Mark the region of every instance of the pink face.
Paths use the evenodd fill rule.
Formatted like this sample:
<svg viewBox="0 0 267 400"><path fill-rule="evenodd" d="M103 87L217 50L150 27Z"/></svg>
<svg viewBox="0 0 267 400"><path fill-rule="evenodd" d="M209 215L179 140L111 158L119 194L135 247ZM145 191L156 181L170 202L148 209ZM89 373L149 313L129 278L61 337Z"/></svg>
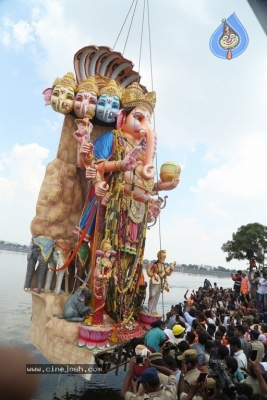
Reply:
<svg viewBox="0 0 267 400"><path fill-rule="evenodd" d="M80 118L85 118L89 110L90 114L94 114L96 108L97 100L97 96L95 92L89 92L82 89L80 90L79 90L75 97L74 104L74 109L75 115L79 117Z"/></svg>
<svg viewBox="0 0 267 400"><path fill-rule="evenodd" d="M106 258L109 258L111 254L111 251L106 251L104 254L105 259Z"/></svg>
<svg viewBox="0 0 267 400"><path fill-rule="evenodd" d="M128 133L132 135L134 139L140 140L147 135L147 127L152 124L151 123L151 115L148 110L142 107L136 107L136 108L132 110L130 114L127 116L125 121L122 126L122 131L126 133Z"/></svg>

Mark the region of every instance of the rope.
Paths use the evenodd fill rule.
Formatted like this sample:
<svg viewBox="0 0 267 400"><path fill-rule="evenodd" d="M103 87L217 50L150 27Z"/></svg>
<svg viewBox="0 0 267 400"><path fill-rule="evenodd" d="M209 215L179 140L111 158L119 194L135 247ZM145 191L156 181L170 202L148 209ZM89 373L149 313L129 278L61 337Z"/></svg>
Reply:
<svg viewBox="0 0 267 400"><path fill-rule="evenodd" d="M149 0L147 0L147 9L148 29L149 48L150 62L150 66L151 84L152 92L154 88L153 76L153 72L152 51L151 37L150 22ZM159 213L158 220L158 229L159 239L160 251L162 250L161 229L161 217ZM163 322L165 318L164 301L164 289L162 286L162 306ZM158 162L157 153L155 158L156 170L156 176L159 177L158 170ZM154 129L155 131L156 121L156 114L154 110L153 123ZM161 283L162 285L162 280Z"/></svg>
<svg viewBox="0 0 267 400"><path fill-rule="evenodd" d="M123 54L124 56L124 54L128 40L130 31L131 29L132 24L136 9L138 2L138 0L136 0L136 2L134 10L131 21L130 25L126 39L125 45L123 51L122 55Z"/></svg>
<svg viewBox="0 0 267 400"><path fill-rule="evenodd" d="M140 71L141 57L142 50L143 36L144 19L145 9L145 0L144 1L143 12L142 23L141 34L140 43L139 60L138 69L139 79L140 81L140 73L139 75Z"/></svg>
<svg viewBox="0 0 267 400"><path fill-rule="evenodd" d="M90 179L87 184L87 192L84 204L80 217L79 222L79 224L84 213L87 200L86 199L88 199L90 190L92 185L92 180ZM75 289L76 283L78 278L76 274L75 272L75 277L71 293L72 295ZM77 259L78 257L77 255L77 251L76 254L74 266L76 272ZM80 235L78 235L78 242L80 238ZM91 270L89 270L88 275L90 271Z"/></svg>
<svg viewBox="0 0 267 400"><path fill-rule="evenodd" d="M151 82L152 92L153 90L153 73L152 62L151 41L150 23L149 4L148 0L147 0L147 4L148 22L148 30L149 46L150 62ZM154 118L155 121L155 116ZM153 114L155 115L155 113Z"/></svg>
<svg viewBox="0 0 267 400"><path fill-rule="evenodd" d="M133 1L129 10L122 26L117 38L113 47L112 49L113 51L115 47L122 31L123 29L129 14L133 5L136 0L133 0Z"/></svg>
<svg viewBox="0 0 267 400"><path fill-rule="evenodd" d="M52 271L57 272L61 270L66 269L72 261L77 253L78 250L81 245L86 234L89 226L91 222L94 215L94 214L95 213L91 212L88 219L85 227L75 248L71 256L64 264L64 265L57 269L48 268ZM93 208L96 209L99 198L96 198L95 201Z"/></svg>

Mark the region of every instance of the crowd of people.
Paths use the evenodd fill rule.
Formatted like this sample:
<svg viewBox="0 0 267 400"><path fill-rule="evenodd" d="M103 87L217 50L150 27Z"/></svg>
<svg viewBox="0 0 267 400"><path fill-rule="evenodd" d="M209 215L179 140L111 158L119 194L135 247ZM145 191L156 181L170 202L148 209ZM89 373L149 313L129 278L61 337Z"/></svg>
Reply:
<svg viewBox="0 0 267 400"><path fill-rule="evenodd" d="M158 320L151 324L151 328L144 338L133 339L131 344L135 350L135 355L131 358L121 392L122 397L126 400L140 399L206 400L210 399L267 400L267 324L264 320L264 306L267 294L267 273L263 273L263 278L257 270L252 276L242 271L237 271L236 275L231 275L234 285L233 289L225 289L205 279L203 286L196 291L186 292L184 296L185 301L172 306L167 315L166 322Z"/></svg>

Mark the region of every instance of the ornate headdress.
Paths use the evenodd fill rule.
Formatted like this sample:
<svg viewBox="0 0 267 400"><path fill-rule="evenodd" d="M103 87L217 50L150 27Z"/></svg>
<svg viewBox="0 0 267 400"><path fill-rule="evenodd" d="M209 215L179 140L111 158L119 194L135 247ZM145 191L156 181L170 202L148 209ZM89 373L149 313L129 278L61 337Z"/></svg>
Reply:
<svg viewBox="0 0 267 400"><path fill-rule="evenodd" d="M109 239L103 239L100 245L100 250L102 250L104 252L110 251L112 249L111 244Z"/></svg>
<svg viewBox="0 0 267 400"><path fill-rule="evenodd" d="M74 74L71 72L69 72L62 77L64 78L56 78L56 80L54 82L52 87L55 88L53 87L60 84L63 86L68 87L72 87L75 92L77 86L75 81Z"/></svg>
<svg viewBox="0 0 267 400"><path fill-rule="evenodd" d="M159 259L165 257L166 257L166 250L160 250L157 254L157 258Z"/></svg>
<svg viewBox="0 0 267 400"><path fill-rule="evenodd" d="M116 81L105 77L99 76L97 76L96 79L97 84L99 88L99 96L103 94L109 94L107 95L112 96L117 95L120 99L122 94L122 89L120 85L118 85Z"/></svg>
<svg viewBox="0 0 267 400"><path fill-rule="evenodd" d="M94 77L90 76L85 80L78 84L77 91L84 89L86 91L91 92L95 92L97 96L99 90Z"/></svg>
<svg viewBox="0 0 267 400"><path fill-rule="evenodd" d="M149 92L145 94L144 94L142 89L138 83L134 82L125 89L123 91L122 95L121 100L123 107L131 107L142 106L148 109L151 113L152 114L154 110L156 102L156 93L154 92Z"/></svg>

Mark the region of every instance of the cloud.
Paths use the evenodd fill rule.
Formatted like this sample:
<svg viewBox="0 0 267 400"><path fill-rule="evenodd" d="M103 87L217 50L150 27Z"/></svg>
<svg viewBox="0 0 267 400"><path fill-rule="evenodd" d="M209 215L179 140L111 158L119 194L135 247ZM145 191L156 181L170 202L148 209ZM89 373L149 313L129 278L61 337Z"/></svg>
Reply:
<svg viewBox="0 0 267 400"><path fill-rule="evenodd" d="M24 45L27 43L29 43L35 40L32 34L33 29L32 28L30 24L26 21L21 20L16 24L14 24L13 29L13 34L16 41L18 43L22 45Z"/></svg>
<svg viewBox="0 0 267 400"><path fill-rule="evenodd" d="M30 23L24 20L21 20L16 23L9 18L3 17L2 19L3 25L7 30L3 32L2 37L2 43L6 46L11 46L17 48L23 47L24 45L34 41L35 40L33 34L33 28Z"/></svg>
<svg viewBox="0 0 267 400"><path fill-rule="evenodd" d="M220 229L216 228L212 229L207 228L198 218L194 217L179 218L172 215L171 217L165 214L161 224L160 235L159 232L159 226L154 227L146 234L150 245L146 247L145 257L151 260L155 259L157 251L161 248L167 250L167 262L175 260L179 263L194 264L203 264L212 266L225 265L225 257L223 253L218 252L227 234L229 235L229 229ZM162 214L165 213L163 209Z"/></svg>
<svg viewBox="0 0 267 400"><path fill-rule="evenodd" d="M0 155L0 165L2 165L1 173L2 177L1 178L4 183L5 181L5 187L9 188L9 194L11 195L11 188L15 194L15 201L18 201L20 197L25 201L32 198L32 201L37 198L38 193L45 170L45 166L41 163L48 157L49 150L43 147L42 147L35 143L22 146L16 143L9 153L4 153Z"/></svg>
<svg viewBox="0 0 267 400"><path fill-rule="evenodd" d="M15 197L15 182L13 181L9 181L8 179L1 177L0 178L0 185L1 189L0 194L0 204L3 203L12 201Z"/></svg>
<svg viewBox="0 0 267 400"><path fill-rule="evenodd" d="M2 165L0 172L0 212L1 216L0 233L0 238L12 241L16 241L22 244L27 244L30 239L30 224L36 204L40 186L44 176L45 170L45 165L43 164L48 157L49 150L34 143L22 146L16 143L13 147L10 152L0 154L0 165Z"/></svg>
<svg viewBox="0 0 267 400"><path fill-rule="evenodd" d="M204 161L212 163L216 163L218 160L218 158L215 152L210 150L207 150L205 156L203 158Z"/></svg>
<svg viewBox="0 0 267 400"><path fill-rule="evenodd" d="M248 136L240 140L238 147L233 146L229 148L228 161L219 168L215 168L208 172L205 178L199 179L196 188L190 189L196 192L200 195L205 195L210 198L217 198L223 194L225 201L225 197L244 199L253 199L267 195L267 186L264 184L267 167L266 149L267 145L267 139L265 134L256 134Z"/></svg>

